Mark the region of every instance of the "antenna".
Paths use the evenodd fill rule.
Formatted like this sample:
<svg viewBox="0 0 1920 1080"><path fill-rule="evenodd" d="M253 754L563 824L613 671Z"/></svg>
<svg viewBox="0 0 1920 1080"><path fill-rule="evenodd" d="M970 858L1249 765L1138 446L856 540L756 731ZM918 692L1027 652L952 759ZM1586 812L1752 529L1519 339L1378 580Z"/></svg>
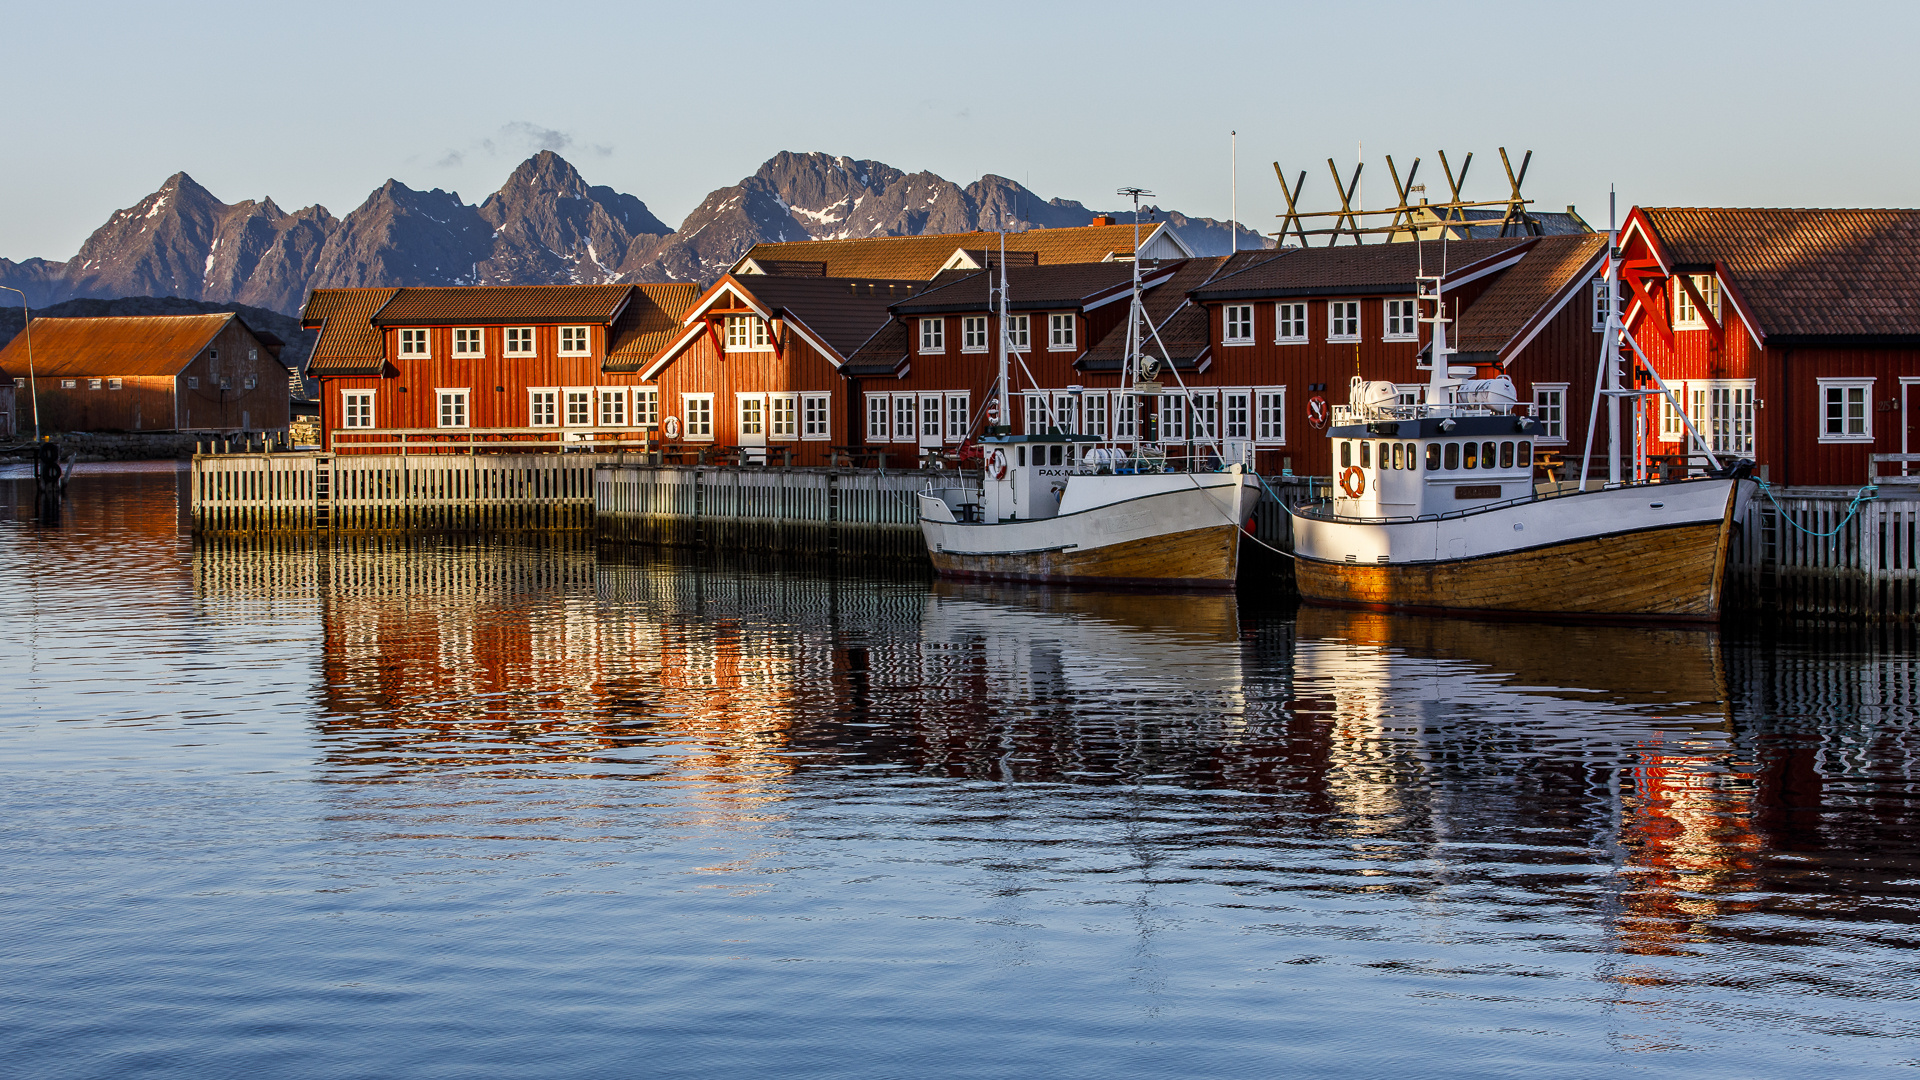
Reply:
<svg viewBox="0 0 1920 1080"><path fill-rule="evenodd" d="M1237 130L1231 130L1232 150L1230 173L1231 178L1230 231L1231 240L1230 253L1237 253Z"/></svg>

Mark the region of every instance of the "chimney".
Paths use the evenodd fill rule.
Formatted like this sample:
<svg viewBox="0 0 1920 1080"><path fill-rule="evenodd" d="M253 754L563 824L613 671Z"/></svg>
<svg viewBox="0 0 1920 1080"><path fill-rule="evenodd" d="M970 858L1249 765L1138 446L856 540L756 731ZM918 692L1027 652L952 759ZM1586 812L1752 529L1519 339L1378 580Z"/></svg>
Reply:
<svg viewBox="0 0 1920 1080"><path fill-rule="evenodd" d="M1091 226L1110 226L1115 224L1115 219L1109 215L1096 215L1091 222Z"/></svg>

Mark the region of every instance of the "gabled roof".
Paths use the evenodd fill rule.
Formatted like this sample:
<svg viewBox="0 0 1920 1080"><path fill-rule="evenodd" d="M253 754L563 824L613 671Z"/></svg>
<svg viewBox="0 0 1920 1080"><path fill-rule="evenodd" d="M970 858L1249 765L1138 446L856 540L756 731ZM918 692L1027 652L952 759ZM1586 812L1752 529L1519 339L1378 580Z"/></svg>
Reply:
<svg viewBox="0 0 1920 1080"><path fill-rule="evenodd" d="M1600 234L1545 236L1532 245L1518 263L1502 273L1460 316L1453 345L1460 352L1494 353L1503 364L1519 352L1569 300L1584 294L1585 286L1595 277L1606 255L1607 237Z"/></svg>
<svg viewBox="0 0 1920 1080"><path fill-rule="evenodd" d="M946 265L959 248L971 251L999 250L1003 233L979 232L755 244L735 266L736 273L745 270L749 260L765 267L770 262L823 262L828 277L926 281ZM1115 256L1130 256L1134 249L1135 226L1118 225L1031 229L1024 232L1003 234L1007 252L1035 252L1041 264L1099 262ZM1163 222L1142 222L1138 231L1142 248L1162 238L1189 256L1191 252Z"/></svg>
<svg viewBox="0 0 1920 1080"><path fill-rule="evenodd" d="M1209 344L1208 316L1204 308L1191 302L1187 293L1234 267L1242 268L1284 254L1271 249L1260 251L1243 251L1232 257L1197 258L1185 261L1165 284L1143 293L1142 306L1157 335L1157 345L1149 338L1149 351L1158 356L1162 345L1178 367L1187 367ZM1090 371L1118 371L1125 365L1127 329L1124 319L1097 343L1077 362L1082 369Z"/></svg>
<svg viewBox="0 0 1920 1080"><path fill-rule="evenodd" d="M240 321L233 313L210 313L197 315L57 318L37 317L29 325L33 372L37 378L88 376L97 377L177 376L231 321ZM30 370L27 356L28 332L15 336L0 353L0 369L23 372Z"/></svg>
<svg viewBox="0 0 1920 1080"><path fill-rule="evenodd" d="M681 328L640 375L649 380L704 334L708 311L745 306L766 319L783 321L787 329L823 353L838 368L890 318L888 307L915 294L921 283L886 279L857 279L727 274L704 292L681 316Z"/></svg>
<svg viewBox="0 0 1920 1080"><path fill-rule="evenodd" d="M842 369L844 373L853 376L874 376L897 374L909 357L909 336L906 324L894 318L882 326L850 357Z"/></svg>
<svg viewBox="0 0 1920 1080"><path fill-rule="evenodd" d="M1221 275L1194 292L1195 298L1204 301L1302 296L1413 294L1416 278L1423 269L1431 275L1446 267L1449 282L1460 282L1476 274L1483 265L1498 265L1498 256L1516 253L1539 238L1507 238L1479 240L1291 249L1284 257L1265 259L1233 274Z"/></svg>
<svg viewBox="0 0 1920 1080"><path fill-rule="evenodd" d="M692 283L642 284L621 312L610 332L607 357L603 367L607 372L632 372L642 368L670 343L681 328L681 320L698 299L700 290Z"/></svg>
<svg viewBox="0 0 1920 1080"><path fill-rule="evenodd" d="M1920 209L1636 208L1629 217L1627 235L1651 233L1662 262L1670 270L1699 273L1718 269L1735 298L1759 325L1753 329L1770 345L1920 340Z"/></svg>
<svg viewBox="0 0 1920 1080"><path fill-rule="evenodd" d="M393 288L313 289L302 312L302 328L321 331L307 365L309 377L352 375L379 375L385 363L383 334L371 324L372 317L401 290Z"/></svg>
<svg viewBox="0 0 1920 1080"><path fill-rule="evenodd" d="M1016 311L1083 309L1111 300L1116 294L1130 291L1133 262L1105 262L1015 267L1010 260L1007 269L1009 307ZM999 272L981 270L928 289L891 306L896 315L909 316L988 311L992 304L991 292L1000 278ZM1142 265L1143 283L1153 285L1166 281L1183 263Z"/></svg>
<svg viewBox="0 0 1920 1080"><path fill-rule="evenodd" d="M560 286L464 286L404 288L372 318L375 326L416 326L425 325L583 322L604 325L611 323L632 294L631 285Z"/></svg>

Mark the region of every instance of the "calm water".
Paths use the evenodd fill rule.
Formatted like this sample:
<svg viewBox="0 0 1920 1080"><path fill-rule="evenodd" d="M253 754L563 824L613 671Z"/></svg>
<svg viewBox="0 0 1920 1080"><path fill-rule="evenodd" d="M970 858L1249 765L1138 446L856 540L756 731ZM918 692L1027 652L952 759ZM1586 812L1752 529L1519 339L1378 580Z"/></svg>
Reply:
<svg viewBox="0 0 1920 1080"><path fill-rule="evenodd" d="M58 524L37 521L26 482L0 478L0 1071L18 1077L596 1077L1909 1076L1920 1063L1919 662L1909 646L1870 638L1575 629L1328 614L1225 599L953 587L653 561L578 544L446 541L195 545L182 528L174 472L102 468L80 476Z"/></svg>

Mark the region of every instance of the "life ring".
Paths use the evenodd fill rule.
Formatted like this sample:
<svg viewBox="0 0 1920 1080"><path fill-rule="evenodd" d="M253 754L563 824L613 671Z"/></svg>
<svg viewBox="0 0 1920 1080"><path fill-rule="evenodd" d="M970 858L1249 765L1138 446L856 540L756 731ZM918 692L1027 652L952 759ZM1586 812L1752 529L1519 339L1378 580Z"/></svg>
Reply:
<svg viewBox="0 0 1920 1080"><path fill-rule="evenodd" d="M1308 401L1308 421L1311 427L1316 430L1324 429L1328 423L1327 404L1323 396L1317 394L1310 397Z"/></svg>
<svg viewBox="0 0 1920 1080"><path fill-rule="evenodd" d="M677 416L668 415L662 422L662 427L665 437L669 439L678 438L680 426Z"/></svg>
<svg viewBox="0 0 1920 1080"><path fill-rule="evenodd" d="M1340 486L1347 497L1355 499L1360 498L1366 490L1366 483L1363 471L1358 466L1350 466L1341 473L1339 480Z"/></svg>
<svg viewBox="0 0 1920 1080"><path fill-rule="evenodd" d="M1006 477L1008 468L1006 456L1003 450L999 448L994 448L986 455L984 466L989 479L1002 480Z"/></svg>

